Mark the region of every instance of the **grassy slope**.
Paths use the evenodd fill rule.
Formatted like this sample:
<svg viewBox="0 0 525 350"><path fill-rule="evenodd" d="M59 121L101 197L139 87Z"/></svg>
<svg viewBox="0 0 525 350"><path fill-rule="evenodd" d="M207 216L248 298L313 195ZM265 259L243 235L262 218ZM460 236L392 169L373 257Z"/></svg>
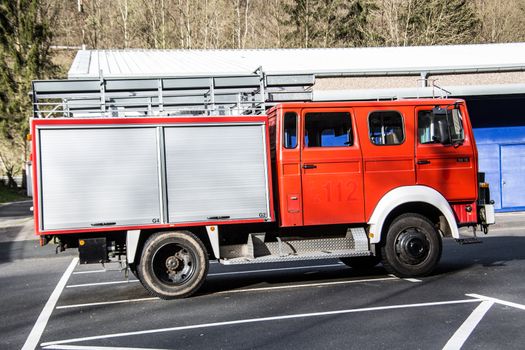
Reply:
<svg viewBox="0 0 525 350"><path fill-rule="evenodd" d="M15 189L10 189L0 185L0 203L4 203L9 202L25 200L29 199L30 198L25 195L25 190Z"/></svg>

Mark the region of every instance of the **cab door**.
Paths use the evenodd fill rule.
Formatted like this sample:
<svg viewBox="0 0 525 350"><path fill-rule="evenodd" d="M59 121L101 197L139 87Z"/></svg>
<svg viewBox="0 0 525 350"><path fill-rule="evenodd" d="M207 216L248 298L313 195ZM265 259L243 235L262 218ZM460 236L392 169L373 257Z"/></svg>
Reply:
<svg viewBox="0 0 525 350"><path fill-rule="evenodd" d="M418 184L428 186L438 191L449 201L472 201L476 199L477 183L477 168L474 142L470 136L470 128L467 118L462 117L467 114L463 104L460 109L453 109L446 106L451 114L447 121L446 115L438 115L433 113L433 106L416 107L415 114L417 126L416 145L416 178ZM440 140L445 136L438 130L446 128L450 124L450 129L445 133L448 140Z"/></svg>
<svg viewBox="0 0 525 350"><path fill-rule="evenodd" d="M302 143L301 154L301 179L302 191L303 225L318 225L360 222L364 222L363 180L362 161L361 151L355 130L355 123L352 108L323 108L321 109L306 109L302 111L301 126Z"/></svg>

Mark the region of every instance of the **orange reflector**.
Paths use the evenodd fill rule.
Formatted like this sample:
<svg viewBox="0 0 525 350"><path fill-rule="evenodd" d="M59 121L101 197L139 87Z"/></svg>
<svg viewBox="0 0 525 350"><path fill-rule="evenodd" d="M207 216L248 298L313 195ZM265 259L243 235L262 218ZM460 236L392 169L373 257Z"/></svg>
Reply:
<svg viewBox="0 0 525 350"><path fill-rule="evenodd" d="M374 238L374 234L370 232L368 235L369 235L369 238Z"/></svg>
<svg viewBox="0 0 525 350"><path fill-rule="evenodd" d="M26 140L28 141L32 141L32 135L31 134L27 134L26 136Z"/></svg>
<svg viewBox="0 0 525 350"><path fill-rule="evenodd" d="M485 183L481 183L479 184L480 188L489 188L489 184L484 182Z"/></svg>
<svg viewBox="0 0 525 350"><path fill-rule="evenodd" d="M210 231L215 231L215 226L211 226L213 227L210 227Z"/></svg>
<svg viewBox="0 0 525 350"><path fill-rule="evenodd" d="M85 241L83 240L79 240L79 244L80 246L84 246L85 245Z"/></svg>

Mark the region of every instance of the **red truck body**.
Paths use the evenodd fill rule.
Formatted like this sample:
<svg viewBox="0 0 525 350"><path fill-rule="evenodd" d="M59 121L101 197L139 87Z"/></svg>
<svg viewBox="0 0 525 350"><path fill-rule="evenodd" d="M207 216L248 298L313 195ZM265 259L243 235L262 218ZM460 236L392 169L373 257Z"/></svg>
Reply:
<svg viewBox="0 0 525 350"><path fill-rule="evenodd" d="M45 245L54 236L62 249L79 247L82 263L108 261L112 255L126 254L126 262L152 294L165 298L191 295L204 282L209 256L225 264L297 260L336 257L351 266L372 265L382 261L387 270L402 276L417 276L431 273L441 254L441 236L450 236L466 242L458 227L493 224L493 209L485 189L480 199L476 146L465 102L458 99L419 99L415 100L344 102L287 103L277 105L261 116L32 119L35 230ZM116 194L84 190L83 185L87 180L102 183L122 159L134 161L144 149L151 146L151 157L158 158L151 166L154 196L152 200L160 214L137 218L151 207L146 200L131 207L133 219L118 209L120 197L140 192L132 177L119 173L127 187ZM90 158L89 146L98 151L96 158L104 154L97 146L123 137L122 132L146 130L151 136L151 145L136 146L132 139L125 148L117 141L105 168L88 177L82 174L99 163ZM53 155L77 137L81 145L77 153L90 165L82 168L83 160L72 151L66 160ZM124 217L108 220L107 216L97 220L87 212L106 201L110 203L100 214L113 210ZM211 209L200 216L176 213L186 207ZM52 182L51 173L67 179L68 189L48 185ZM183 135L190 135L195 147L184 147ZM138 172L147 165L148 157L137 161ZM253 133L252 139L243 139L241 127ZM72 214L70 221L60 219L61 211ZM174 153L179 154L174 169L170 158ZM221 202L232 212L221 212ZM57 137L65 142L50 146ZM83 210L92 217L82 220ZM251 192L250 184L259 189ZM191 163L194 169L183 167ZM112 132L107 135L96 130ZM228 151L233 160L230 165Z"/></svg>

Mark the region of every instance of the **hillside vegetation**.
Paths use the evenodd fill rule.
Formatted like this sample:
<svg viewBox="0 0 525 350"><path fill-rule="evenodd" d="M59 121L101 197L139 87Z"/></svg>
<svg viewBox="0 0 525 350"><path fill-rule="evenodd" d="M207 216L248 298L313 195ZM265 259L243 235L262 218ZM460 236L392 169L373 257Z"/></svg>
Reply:
<svg viewBox="0 0 525 350"><path fill-rule="evenodd" d="M10 179L21 172L28 153L26 138L31 107L29 94L31 79L64 78L77 48L84 46L89 49L117 49L132 48L155 49L225 49L396 46L511 42L525 41L525 0L111 0L0 0L0 130L0 174Z"/></svg>

